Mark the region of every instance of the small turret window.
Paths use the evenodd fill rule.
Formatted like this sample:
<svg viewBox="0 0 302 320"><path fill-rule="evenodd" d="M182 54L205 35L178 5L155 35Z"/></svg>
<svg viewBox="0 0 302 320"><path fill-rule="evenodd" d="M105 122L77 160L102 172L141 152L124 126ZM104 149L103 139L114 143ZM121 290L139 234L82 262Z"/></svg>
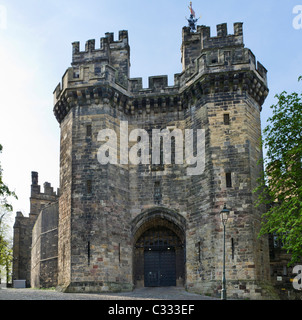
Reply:
<svg viewBox="0 0 302 320"><path fill-rule="evenodd" d="M232 188L232 180L231 173L229 172L227 173L226 174L226 187L228 188Z"/></svg>
<svg viewBox="0 0 302 320"><path fill-rule="evenodd" d="M230 123L230 119L229 114L224 114L224 123L225 125L229 125Z"/></svg>
<svg viewBox="0 0 302 320"><path fill-rule="evenodd" d="M91 180L87 180L86 183L86 185L87 193L90 194L92 193L92 181Z"/></svg>
<svg viewBox="0 0 302 320"><path fill-rule="evenodd" d="M91 137L92 133L92 126L91 125L87 125L86 128L86 135L87 137Z"/></svg>
<svg viewBox="0 0 302 320"><path fill-rule="evenodd" d="M162 199L162 194L161 185L159 181L156 181L154 185L154 201L156 204L160 204Z"/></svg>

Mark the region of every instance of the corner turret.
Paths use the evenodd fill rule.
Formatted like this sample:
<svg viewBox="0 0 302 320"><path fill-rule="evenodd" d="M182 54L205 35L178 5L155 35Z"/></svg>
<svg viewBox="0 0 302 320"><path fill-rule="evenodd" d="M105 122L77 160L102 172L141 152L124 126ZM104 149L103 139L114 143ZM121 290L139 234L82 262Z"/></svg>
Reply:
<svg viewBox="0 0 302 320"><path fill-rule="evenodd" d="M130 48L128 42L128 31L123 30L119 32L119 39L114 42L114 34L109 32L106 33L104 37L100 39L100 48L96 50L95 44L95 40L93 39L88 40L85 45L85 51L80 51L80 43L76 42L72 43L72 55L73 77L75 79L82 79L86 81L94 75L95 79L101 74L102 66L109 65L115 69L118 74L117 81L125 85L125 79L128 79L130 75Z"/></svg>
<svg viewBox="0 0 302 320"><path fill-rule="evenodd" d="M184 27L182 34L182 60L183 70L185 70L192 65L193 65L195 60L203 53L205 53L209 50L216 50L224 48L234 51L236 49L244 48L242 27L243 23L239 22L234 23L234 34L228 34L227 27L227 23L220 24L216 26L217 32L217 37L211 37L210 33L210 27L206 26L197 26L197 32L191 32L190 27Z"/></svg>
<svg viewBox="0 0 302 320"><path fill-rule="evenodd" d="M44 183L44 193L41 192L41 188L39 184L38 183L38 172L32 172L31 196L30 199L30 214L38 215L43 207L46 205L57 201L59 196L59 190L58 188L57 193L53 191L53 187L51 187L51 184L47 182Z"/></svg>

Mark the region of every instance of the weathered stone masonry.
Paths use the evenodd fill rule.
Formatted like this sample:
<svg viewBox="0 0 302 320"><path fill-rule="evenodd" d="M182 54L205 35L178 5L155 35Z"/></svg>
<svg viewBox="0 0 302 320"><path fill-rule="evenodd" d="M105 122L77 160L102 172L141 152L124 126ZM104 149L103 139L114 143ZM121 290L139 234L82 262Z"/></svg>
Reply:
<svg viewBox="0 0 302 320"><path fill-rule="evenodd" d="M174 86L168 86L167 76L149 76L149 88L142 88L142 78L130 78L130 50L127 31L120 31L118 41L111 32L100 40L100 47L96 49L95 40L87 40L84 52L80 50L79 42L73 42L72 63L54 92L54 113L61 129L60 154L60 188L58 229L48 227L44 239L42 235L43 222L52 216L50 211L37 220L33 235L38 247L33 245L32 281L49 281L48 277L41 277L40 271L42 266L40 238L47 245L47 233L53 230L58 236L57 275L53 272L53 279L62 290L72 292L84 291L89 292L131 290L135 287L175 285L184 286L189 290L205 294L218 295L221 288L222 266L222 227L219 214L225 202L231 210L226 233L226 272L229 296L243 298L262 298L266 293L264 289L269 280L269 257L268 242L266 238L257 239L262 209L254 206L256 195L252 193L262 169L256 162L263 156L258 142L261 136L260 115L261 109L268 92L266 70L255 58L252 52L244 46L242 23L234 23L234 34L228 34L226 24L217 25L217 36L211 36L209 27L197 26L197 32L190 32L190 28L184 27L182 31L182 72L174 75ZM187 172L188 164L131 164L120 164L119 148L129 142L129 149L137 143L119 135L121 121L127 121L129 134L133 129L143 128L151 135L153 129L169 129L173 133L173 129L205 129L205 170L201 175L189 176ZM97 139L101 129L113 129L118 135L118 164L101 165L97 159L97 153L102 143ZM192 146L196 152L196 140ZM152 151L152 141L150 147L150 158ZM175 155L172 149L172 160Z"/></svg>
<svg viewBox="0 0 302 320"><path fill-rule="evenodd" d="M38 183L38 172L32 172L32 178L30 202L30 212L28 217L24 216L21 212L17 212L15 220L14 229L13 258L13 280L26 280L26 287L46 287L57 286L56 276L51 276L57 272L57 262L48 258L57 256L57 241L56 237L58 222L58 211L57 207L59 195L59 189L56 193L48 182L44 182L44 192L41 192L41 187ZM49 280L42 280L47 278Z"/></svg>
<svg viewBox="0 0 302 320"><path fill-rule="evenodd" d="M233 296L261 296L261 281L269 281L269 268L268 245L266 239L257 240L261 211L253 206L255 196L252 192L261 171L256 161L262 156L259 141L261 135L260 122L261 107L268 93L266 71L250 50L244 47L243 40L242 23L234 23L234 34L228 34L226 24L217 25L217 37L210 37L210 27L198 26L195 34L188 27L183 27L182 56L183 71L174 77L174 86L168 86L167 76L149 77L149 88L142 88L142 78L129 79L130 53L127 31L121 31L117 41L110 32L100 42L100 49L95 49L95 40L86 41L85 51L79 51L79 42L73 43L72 67L68 68L54 94L54 113L61 127L61 197L59 203L59 269L58 284L68 291L89 291L130 290L135 286L147 284L144 269L147 247L137 245L148 236L152 238L148 243L154 245L155 234L168 237L167 229L177 235L176 266L176 281L178 285L184 285L190 290L205 293L218 292L220 288L222 264L222 237L219 213L225 201L232 211L227 234L227 276L231 284L230 291ZM199 176L186 176L186 165L100 165L97 160L97 151L100 146L97 136L100 129L112 129L118 133L121 121L128 121L130 130L140 128L150 131L155 128L206 129L206 165L204 173ZM226 175L231 181L231 186L226 186Z"/></svg>

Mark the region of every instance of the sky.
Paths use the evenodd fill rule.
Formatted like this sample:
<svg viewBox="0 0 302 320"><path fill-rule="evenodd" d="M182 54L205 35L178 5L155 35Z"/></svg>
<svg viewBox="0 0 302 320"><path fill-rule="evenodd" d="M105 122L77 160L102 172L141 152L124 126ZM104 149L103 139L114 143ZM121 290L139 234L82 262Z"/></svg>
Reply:
<svg viewBox="0 0 302 320"><path fill-rule="evenodd" d="M180 50L183 26L187 25L186 17L189 17L189 1L185 0L58 0L0 0L0 143L4 147L0 159L3 172L3 181L18 194L18 200L11 199L14 208L13 217L18 210L28 217L31 179L31 171L38 171L42 192L44 182L50 182L55 191L59 186L59 172L60 128L53 114L53 91L62 78L65 71L71 65L72 49L71 42L80 41L82 51L88 39L96 39L96 48L106 32L113 32L117 40L119 30L128 30L131 50L131 63L130 78L143 77L143 87L147 87L148 77L156 75L168 75L169 86L174 84L174 74L182 71ZM262 128L266 126L267 120L271 114L270 106L276 102L275 95L283 91L292 92L301 92L301 84L297 80L302 73L302 29L296 29L302 23L297 13L292 13L295 7L302 4L302 0L255 0L251 1L233 0L215 0L211 1L193 1L193 7L199 20L197 24L211 26L211 36L216 36L216 24L227 23L229 34L233 34L233 22L243 22L244 42L246 47L250 48L257 58L268 70L269 95L265 102L261 116ZM293 25L294 18L297 23Z"/></svg>

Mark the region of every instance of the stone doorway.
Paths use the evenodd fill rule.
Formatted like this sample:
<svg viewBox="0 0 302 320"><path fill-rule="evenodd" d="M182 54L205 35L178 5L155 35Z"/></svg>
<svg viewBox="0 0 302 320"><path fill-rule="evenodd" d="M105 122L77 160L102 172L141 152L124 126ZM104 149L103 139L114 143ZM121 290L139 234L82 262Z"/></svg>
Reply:
<svg viewBox="0 0 302 320"><path fill-rule="evenodd" d="M173 223L162 218L158 218L147 221L138 231L138 232L134 246L134 284L137 288L142 287L180 286L184 286L185 274L185 253L184 238L182 235L182 231Z"/></svg>

